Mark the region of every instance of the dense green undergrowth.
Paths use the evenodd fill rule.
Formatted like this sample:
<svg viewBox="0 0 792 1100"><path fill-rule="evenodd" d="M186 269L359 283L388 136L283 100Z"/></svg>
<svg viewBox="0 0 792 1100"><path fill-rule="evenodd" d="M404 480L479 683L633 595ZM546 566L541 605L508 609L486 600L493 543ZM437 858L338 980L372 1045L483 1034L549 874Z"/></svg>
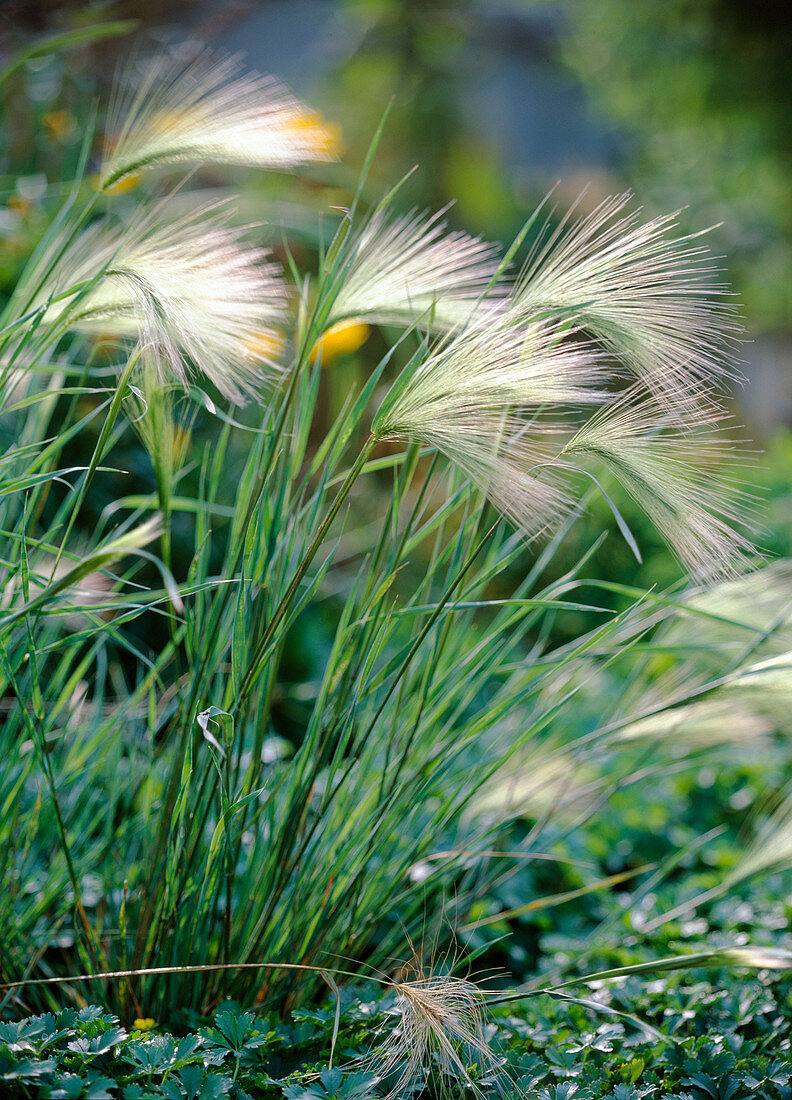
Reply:
<svg viewBox="0 0 792 1100"><path fill-rule="evenodd" d="M792 1005L788 980L772 981L766 976L746 982L743 974L723 970L701 974L663 977L647 983L631 978L615 986L574 990L565 995L538 995L492 1010L486 1034L500 1065L482 1074L473 1059L465 1067L479 1088L495 1088L500 1095L551 1100L664 1100L723 1100L746 1096L782 1100L792 1095L791 1029ZM286 1021L227 1005L202 1024L175 1035L149 1020L137 1021L141 1029L121 1027L117 1017L94 1005L0 1025L0 1076L6 1097L165 1098L169 1100L210 1100L214 1097L359 1100L386 1095L390 1081L379 1077L371 1060L372 1036L393 1027L393 1002L368 1000L360 990L347 989L343 995L338 1036L333 1050L334 1007L295 1010ZM444 1087L441 1074L428 1082L414 1082L410 1094L433 1096ZM460 1097L470 1092L457 1081L449 1094ZM332 1048L336 1065L327 1066Z"/></svg>
<svg viewBox="0 0 792 1100"><path fill-rule="evenodd" d="M476 1066L474 1053L467 1067L477 1086L505 1095L543 1100L736 1100L746 1096L782 1100L792 1095L792 986L789 976L726 967L637 975L589 983L573 980L591 971L653 963L660 958L692 953L703 940L712 946L737 947L748 942L780 950L790 947L789 922L792 905L787 875L774 875L745 892L668 921L650 936L640 934L647 910L628 883L504 920L477 934L479 955L470 970L489 993L487 1036L500 1068ZM123 1026L99 1001L100 986L85 982L78 987L89 1005L0 1024L0 1078L9 1097L163 1098L193 1100L213 1097L362 1100L385 1095L393 1081L378 1076L376 1050L399 1025L400 1011L393 994L361 982L342 988L339 998L279 1015L272 1008L226 1003L207 1019L187 1011L159 1021L148 1017ZM573 835L566 847L570 862L554 865L553 878L513 879L481 909L495 911L552 885L572 891L587 879L579 864L588 862L591 877L624 868L690 842L708 822L734 819L705 852L691 850L677 876L669 875L649 903L667 910L709 883L737 855L739 809L761 794L770 763L767 759L668 777L639 809L629 797L614 800L610 813ZM441 1073L413 1085L412 1094L434 1096L443 1086ZM654 828L663 803L674 815L674 827ZM571 985L542 994L560 968ZM523 999L496 1003L523 980ZM452 1096L470 1094L460 1083L445 1082ZM613 927L604 949L603 924ZM447 969L451 958L444 954L436 964ZM20 990L17 1012L25 1005L25 992ZM334 1043L337 1007L340 1026Z"/></svg>
<svg viewBox="0 0 792 1100"><path fill-rule="evenodd" d="M663 979L646 988L626 985L587 1004L555 1004L540 995L516 1011L493 1014L488 1036L504 1062L497 1084L502 1094L548 1100L635 1100L672 1097L682 1100L723 1100L750 1095L765 1100L781 1100L792 1095L789 1028L792 1023L792 1004L785 988L762 980L750 985L717 974L704 980ZM210 1022L178 1038L165 1031L126 1030L116 1017L93 1005L0 1025L0 1074L5 1096L141 1100L151 1096L172 1100L211 1100L215 1097L303 1100L360 1100L382 1096L388 1087L363 1063L372 1026L387 1024L387 1004L349 1000L343 1009L336 1052L342 1064L327 1068L334 1016L333 1009L298 1010L287 1024L233 1007L222 1008ZM653 1034L620 1020L613 1012L633 1009L637 999ZM415 1089L415 1094L434 1095L435 1089ZM452 1095L465 1095L459 1085Z"/></svg>

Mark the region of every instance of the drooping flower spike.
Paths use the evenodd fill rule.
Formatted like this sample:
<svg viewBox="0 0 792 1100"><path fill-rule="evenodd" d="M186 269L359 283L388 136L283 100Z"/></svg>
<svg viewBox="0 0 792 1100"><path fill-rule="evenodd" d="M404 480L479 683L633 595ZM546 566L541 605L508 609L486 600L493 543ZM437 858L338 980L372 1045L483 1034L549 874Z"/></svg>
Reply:
<svg viewBox="0 0 792 1100"><path fill-rule="evenodd" d="M724 887L728 888L755 875L768 871L787 872L792 864L792 791L787 784L786 796L768 818L760 825L754 838L724 881ZM764 662L756 668L760 683L756 685L761 691L762 672L768 667L772 677L777 681L776 690L780 687L785 691L788 709L790 695L792 691L792 654L788 653L770 662Z"/></svg>
<svg viewBox="0 0 792 1100"><path fill-rule="evenodd" d="M79 331L131 338L142 343L163 377L184 384L194 371L203 372L227 398L239 402L279 374L277 351L282 341L277 330L286 317L287 291L278 266L269 261L267 252L244 241L244 231L229 224L229 204L206 204L175 217L166 200L128 226L102 219L77 237L64 256L57 278L43 288L41 302L81 283L89 283L88 291L49 307L44 320L63 323Z"/></svg>
<svg viewBox="0 0 792 1100"><path fill-rule="evenodd" d="M487 1041L485 1005L486 993L470 981L445 973L431 974L419 969L413 978L394 983L399 1024L372 1055L362 1060L363 1065L389 1086L387 1097L391 1100L414 1094L416 1085L424 1085L433 1072L439 1072L445 1079L471 1091L474 1096L484 1096L483 1091L471 1074L471 1067L476 1066L474 1073L500 1085L507 1083L501 1063Z"/></svg>
<svg viewBox="0 0 792 1100"><path fill-rule="evenodd" d="M676 395L676 408L672 414L657 395L639 382L592 416L565 446L559 457L592 458L606 467L644 510L680 561L695 576L707 581L735 575L753 550L752 541L739 530L749 521L752 498L718 471L730 460L730 447L717 429L724 418L723 412L706 401L703 387Z"/></svg>
<svg viewBox="0 0 792 1100"><path fill-rule="evenodd" d="M736 374L728 355L741 331L733 309L722 301L723 293L716 280L717 270L707 249L697 243L700 234L673 237L678 215L672 213L642 223L639 210L628 212L629 194L608 198L582 219L573 222L573 212L566 216L551 238L533 252L515 288L513 307L520 316L569 316L588 330L615 358L648 383L660 396L673 397L680 392L679 383L717 380Z"/></svg>
<svg viewBox="0 0 792 1100"><path fill-rule="evenodd" d="M558 406L572 407L601 400L602 369L597 352L586 344L572 341L567 327L547 322L518 327L502 316L494 316L485 303L481 315L447 339L413 372L398 381L376 415L372 430L377 438L417 441L433 446L463 470L529 537L535 536L572 508L574 501L552 467L563 444L563 425L548 421L542 410L549 408L556 415Z"/></svg>
<svg viewBox="0 0 792 1100"><path fill-rule="evenodd" d="M467 320L493 280L501 264L495 246L460 231L448 231L442 211L432 215L413 212L394 219L383 209L373 215L352 244L351 254L329 317L331 323L358 317L381 324L400 324L420 319L421 323L438 331L448 331ZM491 304L505 297L506 291L500 284L488 295Z"/></svg>
<svg viewBox="0 0 792 1100"><path fill-rule="evenodd" d="M547 321L517 326L509 310L494 314L485 310L482 317L452 335L417 367L398 380L373 420L374 437L415 441L436 448L468 475L508 517L530 537L558 525L577 500L569 485L571 472L603 467L619 481L644 509L685 566L702 579L733 575L752 550L750 540L737 529L749 502L716 473L728 450L715 430L723 417L721 411L706 401L704 386L685 390L679 379L667 402L641 381L621 394L611 394L602 385L606 361L574 328ZM579 427L581 407L597 403L600 408Z"/></svg>
<svg viewBox="0 0 792 1100"><path fill-rule="evenodd" d="M277 80L254 73L240 74L240 59L205 52L186 64L170 54L146 62L133 86L121 91L109 124L108 150L100 174L100 189L109 190L127 178L155 167L176 164L193 165L226 163L281 170L307 163L336 160L340 141L337 128L324 122L318 114L301 103Z"/></svg>

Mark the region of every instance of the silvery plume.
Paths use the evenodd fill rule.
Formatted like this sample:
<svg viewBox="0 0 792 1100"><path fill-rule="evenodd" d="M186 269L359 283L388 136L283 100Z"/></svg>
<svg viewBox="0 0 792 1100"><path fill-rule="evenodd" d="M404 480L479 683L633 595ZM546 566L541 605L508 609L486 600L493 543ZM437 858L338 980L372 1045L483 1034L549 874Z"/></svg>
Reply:
<svg viewBox="0 0 792 1100"><path fill-rule="evenodd" d="M558 236L559 255L546 250L521 277L507 302L501 294L483 295L468 319L411 362L377 411L372 428L374 437L419 442L436 448L465 472L529 538L558 524L580 498L585 478L602 488L601 473L617 479L646 512L686 568L706 581L738 572L753 547L742 529L750 510L748 499L724 472L731 456L728 440L720 433L724 414L711 393L723 375L714 353L724 333L724 314L699 297L698 249L665 239L667 218L639 227L631 216L609 221L624 205L619 197L576 231ZM618 525L632 538L615 507Z"/></svg>
<svg viewBox="0 0 792 1100"><path fill-rule="evenodd" d="M270 261L267 251L246 241L246 231L231 224L228 203L202 204L186 212L174 213L167 199L137 217L129 226L104 217L84 230L69 245L53 277L44 284L39 296L46 324L111 337L128 337L141 342L157 363L162 376L183 383L197 370L206 375L224 395L235 401L258 392L260 385L277 375L278 327L285 321L287 292L278 266Z"/></svg>
<svg viewBox="0 0 792 1100"><path fill-rule="evenodd" d="M479 301L495 281L501 263L496 247L463 232L448 230L442 211L432 214L414 212L395 218L384 207L375 211L349 243L347 257L328 320L337 323L352 318L362 318L381 324L397 324L418 320L425 326L440 331L452 329L470 317ZM490 303L506 294L500 284L489 292Z"/></svg>
<svg viewBox="0 0 792 1100"><path fill-rule="evenodd" d="M239 58L204 52L187 61L168 53L146 61L126 75L111 115L106 154L100 170L99 187L106 192L130 177L161 165L237 164L270 169L287 169L306 163L336 159L339 145L338 131L293 96L278 80L253 73L241 74Z"/></svg>

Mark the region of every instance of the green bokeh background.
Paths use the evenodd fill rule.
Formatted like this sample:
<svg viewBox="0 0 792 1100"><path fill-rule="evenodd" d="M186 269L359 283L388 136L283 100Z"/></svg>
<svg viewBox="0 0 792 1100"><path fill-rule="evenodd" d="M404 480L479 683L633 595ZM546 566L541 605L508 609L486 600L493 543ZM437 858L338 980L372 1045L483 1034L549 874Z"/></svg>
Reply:
<svg viewBox="0 0 792 1100"><path fill-rule="evenodd" d="M33 59L5 89L0 170L6 190L20 174L22 197L69 172L92 96L101 95L118 65L138 49L195 38L219 49L243 52L251 66L275 73L343 128L346 163L352 178L387 104L392 108L374 172L384 188L417 165L402 191L402 204L435 207L454 201L453 220L473 232L508 242L537 201L554 185L560 209L580 196L583 210L608 193L630 189L650 214L681 208L684 228L716 227L709 237L741 306L751 340L745 355L750 369L772 343L775 363L768 373L787 375L792 317L792 80L789 74L792 37L783 0L744 4L736 0L455 0L264 0L233 3L199 0L176 4L149 0L96 0L90 3L9 0L0 11L0 48L4 59L48 35L118 18L137 21L135 33L57 55ZM779 400L763 394L775 384L762 377L761 414L747 400L748 418L760 419L762 429L788 415L785 377L778 382ZM0 219L5 284L20 243L14 236L20 220L6 209Z"/></svg>
<svg viewBox="0 0 792 1100"><path fill-rule="evenodd" d="M367 192L373 202L408 172L396 204L400 209L445 207L451 224L507 244L549 189L559 216L574 203L584 212L608 195L630 189L649 217L678 208L683 231L713 227L707 238L744 319L747 339L740 350L748 385L736 395L736 413L760 451L748 476L764 496L759 544L772 554L789 553L792 473L792 272L792 82L788 73L792 39L782 0L743 4L735 0L529 0L260 0L253 2L126 0L64 3L11 1L0 9L0 47L3 61L53 35L116 19L130 19L137 29L99 42L30 59L1 87L4 142L0 147L0 293L8 291L34 241L58 206L94 102L106 102L113 73L138 51L193 40L244 55L250 67L282 76L301 97L342 128L343 163L280 178L249 172L200 173L201 183L239 187L242 218L270 223L261 232L277 253L284 232L301 267L311 270L321 225L332 228L334 209L347 204L368 144L385 110L389 113ZM680 579L680 570L649 525L617 493L645 555L641 567L615 532L592 563L592 571L630 583L665 586ZM327 417L339 409L349 388L368 374L387 345L376 330L358 353L336 358L325 380ZM576 560L604 526L616 531L605 502L595 502L558 559L561 570ZM126 466L145 481L146 459L132 438Z"/></svg>

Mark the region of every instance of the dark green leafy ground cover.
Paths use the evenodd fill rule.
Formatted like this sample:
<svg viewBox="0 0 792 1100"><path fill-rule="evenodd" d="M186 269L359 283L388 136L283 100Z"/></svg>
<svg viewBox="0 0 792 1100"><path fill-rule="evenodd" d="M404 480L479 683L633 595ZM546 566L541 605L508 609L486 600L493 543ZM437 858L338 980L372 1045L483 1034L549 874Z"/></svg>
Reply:
<svg viewBox="0 0 792 1100"><path fill-rule="evenodd" d="M790 1049L792 1006L788 983L715 971L702 978L676 977L645 983L632 979L613 989L586 992L578 1003L537 996L492 1016L488 1037L503 1059L504 1071L490 1085L502 1094L534 1096L546 1100L631 1100L673 1097L683 1100L728 1100L733 1097L785 1098L792 1095ZM384 1095L389 1087L359 1060L370 1048L373 1027L387 1023L386 1005L352 1000L345 1004L337 1048L340 1064L329 1070L327 1063L334 1018L333 1008L297 1011L287 1023L230 1006L219 1011L213 1020L183 1036L123 1029L114 1017L93 1006L0 1025L0 1079L7 1097L141 1098L284 1097L288 1100L347 1100ZM654 1035L614 1014L637 1011L655 1030ZM439 1083L433 1082L422 1094L436 1095Z"/></svg>
<svg viewBox="0 0 792 1100"><path fill-rule="evenodd" d="M738 1100L747 1096L781 1100L792 1095L792 980L788 975L734 968L698 969L568 985L552 994L538 992L555 981L695 951L750 944L787 949L792 902L787 874L768 875L748 890L668 921L646 934L641 929L652 918L704 890L737 849L742 807L765 793L768 761L667 777L639 807L627 792L611 801L611 810L570 837L568 864L535 865L488 900L481 911L496 912L549 888L578 890L588 877L662 856L712 819L728 822L710 846L693 852L649 896L630 886L584 894L579 899L490 924L467 939L477 958L460 969L491 993L486 1036L503 1068L498 1074L469 1063L471 1077L486 1094L556 1100ZM0 1093L3 1097L180 1098L247 1097L293 1100L359 1099L388 1095L394 1079L378 1079L376 1053L400 1022L395 998L365 983L340 989L340 1030L333 1050L336 1002L294 1010L285 1020L266 1008L227 1003L208 1020L189 1014L132 1028L96 1004L0 1023ZM499 991L512 990L521 980L533 990L522 999L498 1004ZM440 1075L413 1094L435 1096L445 1087ZM661 803L674 827L654 828ZM444 1082L451 1096L471 1093L456 1083ZM101 1000L98 988L85 985L84 996ZM611 927L604 949L603 924ZM592 867L579 870L587 856Z"/></svg>

